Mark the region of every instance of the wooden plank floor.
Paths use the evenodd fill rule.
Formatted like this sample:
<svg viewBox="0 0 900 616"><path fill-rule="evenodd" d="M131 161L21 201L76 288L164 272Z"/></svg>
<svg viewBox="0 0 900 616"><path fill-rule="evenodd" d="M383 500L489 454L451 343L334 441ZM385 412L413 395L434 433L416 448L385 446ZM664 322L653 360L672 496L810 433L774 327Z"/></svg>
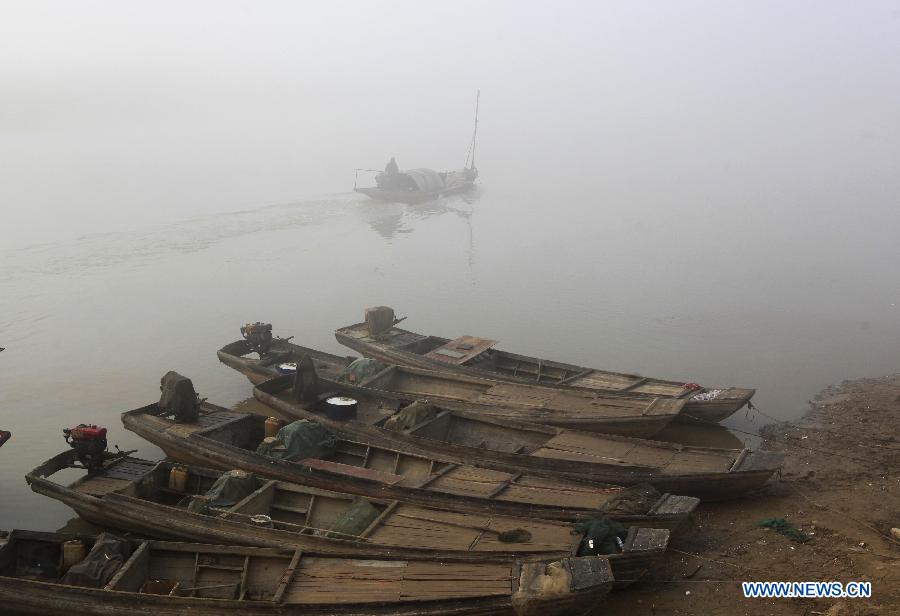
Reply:
<svg viewBox="0 0 900 616"><path fill-rule="evenodd" d="M618 462L629 465L655 467L671 473L708 472L726 472L733 462L736 452L728 450L724 451L683 451L649 445L605 439L600 435L596 436L570 432L566 432L549 440L544 446L531 454L537 457L542 457L610 463Z"/></svg>
<svg viewBox="0 0 900 616"><path fill-rule="evenodd" d="M506 472L470 467L459 467L438 478L426 487L430 490L483 497L493 496L497 500L553 505L562 507L583 508L597 508L609 499L610 494L601 489L562 481L543 479L526 475L515 479L510 484L513 474ZM508 483L508 487L497 493L498 489ZM612 492L617 492L619 488L614 488Z"/></svg>
<svg viewBox="0 0 900 616"><path fill-rule="evenodd" d="M414 599L425 600L506 595L511 593L511 569L510 565L486 564L447 564L431 562L375 561L336 559L311 557L303 559L286 593L287 603L316 603L391 602Z"/></svg>
<svg viewBox="0 0 900 616"><path fill-rule="evenodd" d="M568 385L584 388L615 390L626 390L630 392L673 397L680 395L685 389L679 384L661 382L651 379L647 382L636 387L628 388L638 383L638 379L632 377L612 374L599 371L592 371L586 375L570 381Z"/></svg>
<svg viewBox="0 0 900 616"><path fill-rule="evenodd" d="M399 504L368 537L373 542L386 545L414 545L424 548L466 551L504 551L517 550L539 552L554 552L574 551L580 538L572 533L568 524L499 516L457 513ZM512 543L500 541L497 533L517 529L526 530L531 537L525 541Z"/></svg>
<svg viewBox="0 0 900 616"><path fill-rule="evenodd" d="M72 486L76 492L98 496L123 488L133 481L141 477L152 470L155 466L155 462L132 458L127 458L116 463L112 467L88 476Z"/></svg>

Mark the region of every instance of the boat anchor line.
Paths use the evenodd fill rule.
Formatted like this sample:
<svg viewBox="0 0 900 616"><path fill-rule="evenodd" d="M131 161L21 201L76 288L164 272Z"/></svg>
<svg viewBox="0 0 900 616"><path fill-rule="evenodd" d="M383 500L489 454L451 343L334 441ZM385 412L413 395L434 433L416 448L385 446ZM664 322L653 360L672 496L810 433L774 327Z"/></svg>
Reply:
<svg viewBox="0 0 900 616"><path fill-rule="evenodd" d="M781 423L783 421L762 411L759 407L753 404L752 401L747 401L747 408L745 414L745 418L753 422L753 420L750 416L750 411L754 411L759 414L777 423Z"/></svg>
<svg viewBox="0 0 900 616"><path fill-rule="evenodd" d="M752 432L732 427L726 427L730 431L755 437L767 441L779 443L787 447L793 447L819 453L828 456L838 457L854 461L870 468L880 468L881 465L874 464L869 460L825 450L794 443L756 432ZM681 413L695 421L714 426L721 427L719 423L710 421L690 414L683 411ZM894 448L888 448L879 445L881 448L894 450ZM776 423L782 423L782 420L776 420ZM754 409L758 408L754 406Z"/></svg>
<svg viewBox="0 0 900 616"><path fill-rule="evenodd" d="M844 512L836 510L826 505L814 501L808 496L799 490L796 486L788 484L788 487L794 491L798 495L814 506L845 518L847 518L873 531L887 541L897 546L900 546L900 540L885 532L865 522L850 516ZM896 556L883 555L896 560Z"/></svg>
<svg viewBox="0 0 900 616"><path fill-rule="evenodd" d="M748 408L745 417L750 421L754 421L749 415L749 411L752 410L761 415L769 419L774 423L783 423L783 420L777 418L764 412L755 405L749 402L748 403ZM816 430L818 432L840 436L842 433L822 428ZM884 449L900 451L900 448L883 446Z"/></svg>

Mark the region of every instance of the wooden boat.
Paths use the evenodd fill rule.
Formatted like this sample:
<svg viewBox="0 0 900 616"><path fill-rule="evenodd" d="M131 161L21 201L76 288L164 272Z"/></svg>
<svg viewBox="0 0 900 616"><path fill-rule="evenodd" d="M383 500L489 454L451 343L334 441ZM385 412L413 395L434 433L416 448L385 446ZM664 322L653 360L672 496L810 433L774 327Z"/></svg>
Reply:
<svg viewBox="0 0 900 616"><path fill-rule="evenodd" d="M289 339L273 338L270 350L261 357L254 349L250 341L243 339L227 344L217 351L217 357L224 364L245 375L252 383L257 384L294 370L297 362L307 355L315 362L316 370L325 377L336 378L340 372L353 361L356 357L342 357L291 343Z"/></svg>
<svg viewBox="0 0 900 616"><path fill-rule="evenodd" d="M376 336L371 335L367 323L358 323L335 331L337 341L365 356L387 363L433 370L447 371L517 383L529 383L558 388L577 389L628 397L665 398L684 401L685 407L677 420L716 423L728 417L747 404L755 393L754 389L702 387L693 383L682 383L630 374L606 371L545 359L516 354L493 348L497 341L468 336L463 336L454 340L420 334L394 327Z"/></svg>
<svg viewBox="0 0 900 616"><path fill-rule="evenodd" d="M464 411L489 419L522 421L571 429L639 437L652 437L678 416L685 404L683 400L664 398L633 398L606 396L599 392L556 388L502 381L469 375L393 365L360 382L361 386L390 392L399 397L410 400L426 398L446 409Z"/></svg>
<svg viewBox="0 0 900 616"><path fill-rule="evenodd" d="M563 429L507 419L498 421L462 411L441 408L433 426L416 426L398 433L379 428L387 413L408 404L412 399L387 391L335 382L335 377L353 360L288 343L278 351L295 362L307 355L312 359L326 389L335 393L344 393L361 401L357 422L329 422L327 417L285 395L290 382L287 378L267 384L255 392L255 396L287 419L316 419L344 438L382 444L403 452L435 457L445 462L464 463L492 469L629 485L646 481L661 490L708 499L730 498L762 486L782 464L783 455L775 452L727 448L691 447L668 443ZM282 376L276 369L246 355L248 348L246 340L228 344L219 351L220 360L246 375L253 383L264 383L266 378ZM443 439L437 436L437 430L445 430Z"/></svg>
<svg viewBox="0 0 900 616"><path fill-rule="evenodd" d="M339 439L333 453L322 458L275 460L256 451L264 436L265 417L231 410L203 403L197 424L177 424L153 404L122 414L123 425L159 447L173 460L224 470L239 468L263 477L293 482L312 487L374 498L391 499L406 503L464 513L548 519L567 521L605 516L629 525L674 529L683 524L699 503L697 498L657 493L651 498L635 488L539 477L528 474L504 472L462 464L446 463L426 455L412 455L387 447L369 447L366 443L349 439Z"/></svg>
<svg viewBox="0 0 900 616"><path fill-rule="evenodd" d="M354 191L365 195L377 201L411 204L425 203L441 197L471 190L479 174L474 167L445 172L439 172L425 168L418 168L401 171L391 176L380 172L376 177L376 187L354 187Z"/></svg>
<svg viewBox="0 0 900 616"><path fill-rule="evenodd" d="M502 563L453 563L396 559L346 558L312 551L132 540L124 544L125 562L109 568L112 578L100 588L63 583L62 565L65 542L77 541L91 549L96 537L14 530L0 547L0 603L3 613L61 616L80 614L88 616L220 616L227 613L243 616L323 616L337 613L358 616L512 615L517 616L582 614L595 607L612 588L613 578L608 561L599 555L550 561Z"/></svg>
<svg viewBox="0 0 900 616"><path fill-rule="evenodd" d="M782 465L784 455L778 452L692 447L670 443L570 430L505 419L501 421L466 412L449 410L433 404L435 413L431 418L399 431L385 428L386 421L412 400L384 391L320 378L319 389L332 395L350 397L358 402L355 421L329 419L322 398L310 404L297 401L291 394L292 377L278 377L255 387L254 396L289 421L304 419L318 422L340 437L365 444L433 458L445 463L465 464L515 473L526 473L544 477L623 484L650 483L660 490L708 499L719 499L737 496L762 486Z"/></svg>
<svg viewBox="0 0 900 616"><path fill-rule="evenodd" d="M353 190L379 201L413 204L429 201L443 196L467 191L472 189L478 176L478 171L475 165L475 155L478 119L478 104L480 97L480 91L476 99L475 117L473 134L464 168L455 171L441 172L423 168L400 171L392 158L391 164L395 165L393 169L386 168L384 172L378 172L375 177L376 187L357 187L359 172L367 170L357 169Z"/></svg>
<svg viewBox="0 0 900 616"><path fill-rule="evenodd" d="M408 398L427 397L449 409L479 412L485 417L526 421L569 428L642 437L654 436L677 416L686 402L680 400L661 398L608 396L601 393L506 382L461 374L397 366L393 366L380 375L367 380L366 386L386 390ZM334 378L353 361L275 338L271 352L261 358L253 358L252 346L246 341L233 342L216 352L220 361L246 375L255 384L281 374L277 366L294 366L306 354L313 361L317 372L326 378Z"/></svg>
<svg viewBox="0 0 900 616"><path fill-rule="evenodd" d="M464 514L381 499L359 500L350 495L272 480L251 480L255 489L239 493L233 504L199 510L193 507L223 474L219 471L193 466L179 466L170 462L153 462L131 457L115 457L98 470L87 473L68 486L54 482L53 475L73 466L73 452L64 452L41 465L26 477L34 491L61 501L93 524L174 539L295 549L351 557L382 558L452 562L481 562L562 558L577 555L583 538L567 523L479 514ZM607 556L621 580L635 580L662 558L669 538L669 530L631 527L620 550ZM170 477L175 467L187 473L183 486L173 487Z"/></svg>

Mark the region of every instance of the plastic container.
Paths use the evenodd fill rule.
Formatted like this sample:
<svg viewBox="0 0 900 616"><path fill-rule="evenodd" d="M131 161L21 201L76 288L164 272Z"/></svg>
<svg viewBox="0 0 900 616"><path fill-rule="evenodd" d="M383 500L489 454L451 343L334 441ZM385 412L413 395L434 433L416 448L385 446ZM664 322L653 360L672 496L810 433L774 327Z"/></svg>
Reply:
<svg viewBox="0 0 900 616"><path fill-rule="evenodd" d="M168 489L180 492L186 492L189 474L186 468L177 466L171 468L168 481Z"/></svg>
<svg viewBox="0 0 900 616"><path fill-rule="evenodd" d="M85 545L79 540L71 540L63 543L63 568L67 570L67 569L83 560L86 556L87 551Z"/></svg>
<svg viewBox="0 0 900 616"><path fill-rule="evenodd" d="M265 421L265 437L268 438L275 437L282 426L282 421L275 417L268 417Z"/></svg>

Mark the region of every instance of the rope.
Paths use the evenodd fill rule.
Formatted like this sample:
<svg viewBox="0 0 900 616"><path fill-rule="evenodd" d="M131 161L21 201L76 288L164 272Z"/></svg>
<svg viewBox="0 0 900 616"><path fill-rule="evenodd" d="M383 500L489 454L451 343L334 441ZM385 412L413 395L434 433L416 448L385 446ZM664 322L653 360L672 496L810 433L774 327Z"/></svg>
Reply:
<svg viewBox="0 0 900 616"><path fill-rule="evenodd" d="M891 535L882 531L871 525L861 520L855 518L849 515L844 512L840 512L813 500L804 494L792 484L786 484L798 495L814 506L841 516L865 527L880 535L893 544L900 546L900 540L896 539ZM899 558L894 556L880 555L890 558Z"/></svg>
<svg viewBox="0 0 900 616"><path fill-rule="evenodd" d="M743 430L731 427L726 428L731 431L747 435L782 444L791 447L795 447L827 455L848 459L874 468L871 461L865 459L829 451L789 442L777 438ZM686 416L696 421L714 426L721 427L719 423L691 415L688 413L682 413ZM780 419L777 423L783 423Z"/></svg>
<svg viewBox="0 0 900 616"><path fill-rule="evenodd" d="M749 568L740 566L735 564L717 560L694 553L680 550L679 550L670 546L666 550L673 552L712 562L717 564L729 566L749 572L753 572L754 570Z"/></svg>
<svg viewBox="0 0 900 616"><path fill-rule="evenodd" d="M748 408L748 412L751 410L771 420L775 423L784 423L784 420L775 417L764 412L756 406L749 400L747 404ZM814 431L821 433L840 435L843 434L838 431L821 428L818 428ZM882 445L886 449L896 451L900 451L900 448L891 447Z"/></svg>
<svg viewBox="0 0 900 616"><path fill-rule="evenodd" d="M777 418L764 412L756 406L750 401L748 399L747 405L748 411L752 410L759 414L764 416L776 423L783 423L783 420Z"/></svg>

